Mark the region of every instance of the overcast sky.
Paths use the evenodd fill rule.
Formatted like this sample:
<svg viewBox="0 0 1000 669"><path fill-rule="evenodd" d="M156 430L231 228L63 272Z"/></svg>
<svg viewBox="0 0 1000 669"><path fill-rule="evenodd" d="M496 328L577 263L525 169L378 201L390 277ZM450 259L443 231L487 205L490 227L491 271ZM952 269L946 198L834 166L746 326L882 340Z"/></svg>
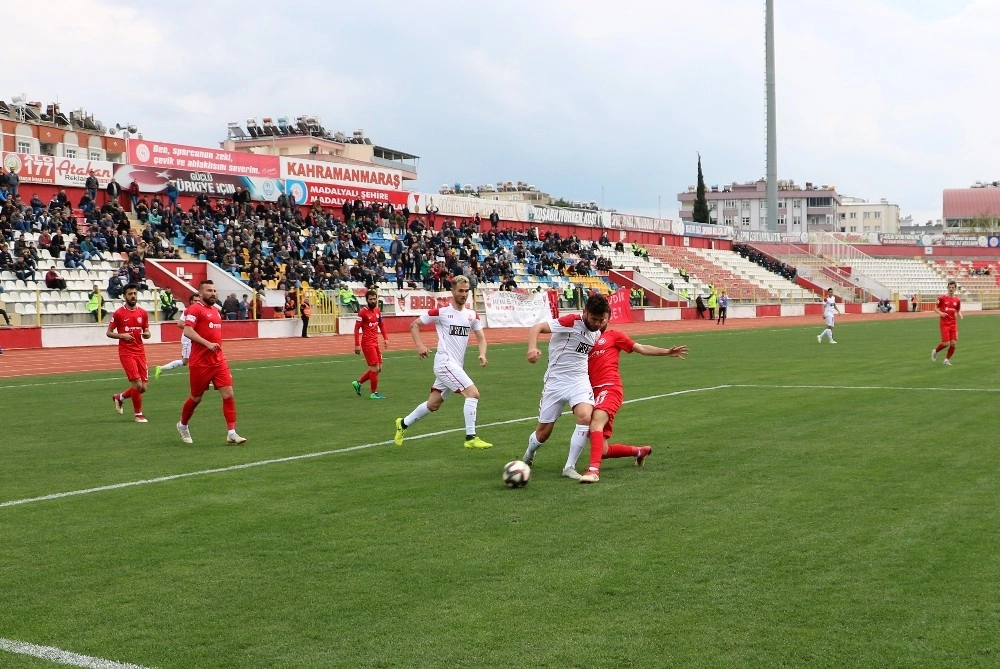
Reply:
<svg viewBox="0 0 1000 669"><path fill-rule="evenodd" d="M8 30L20 36L5 70L4 99L22 93L45 104L58 98L65 112L81 106L107 124L135 123L147 139L211 146L225 138L227 122L251 117L317 115L330 131L363 128L374 143L420 155L418 190L436 191L442 183L488 183L519 179L571 200L603 203L622 211L677 218L677 194L695 183L699 151L708 185L757 180L765 175L764 8L763 0L607 1L508 0L499 4L435 0L335 2L48 0L12 3L3 10ZM894 202L918 221L941 218L941 190L999 178L996 66L1000 60L1000 0L776 0L778 178L835 185L842 195Z"/></svg>

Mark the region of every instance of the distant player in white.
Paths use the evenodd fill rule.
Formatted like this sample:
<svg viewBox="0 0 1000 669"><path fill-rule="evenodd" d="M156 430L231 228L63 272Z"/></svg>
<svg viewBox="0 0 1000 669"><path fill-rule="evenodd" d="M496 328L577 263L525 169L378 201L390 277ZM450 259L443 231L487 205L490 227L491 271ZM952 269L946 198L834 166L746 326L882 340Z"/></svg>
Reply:
<svg viewBox="0 0 1000 669"><path fill-rule="evenodd" d="M428 400L420 404L406 418L396 418L394 444L401 446L404 439L404 431L422 418L439 409L449 393L458 393L465 397L464 412L466 431L465 448L488 449L493 446L476 435L477 408L480 395L478 389L464 369L464 361L470 334L474 334L478 342L480 366L485 367L488 363L486 355L487 345L481 322L474 310L464 308L470 293L470 284L468 278L460 275L453 279L451 305L437 309L432 309L412 322L410 329L419 357L424 358L430 353L422 341L419 328L421 324L434 324L437 332L438 344L434 360L435 379Z"/></svg>
<svg viewBox="0 0 1000 669"><path fill-rule="evenodd" d="M180 339L181 345L181 358L170 362L162 366L156 366L154 370L154 377L157 381L163 372L182 366L187 366L190 356L192 343L190 339L182 334ZM178 325L183 332L184 326L184 318L186 308L178 314ZM199 300L199 296L195 294L189 298L188 304L190 305Z"/></svg>
<svg viewBox="0 0 1000 669"><path fill-rule="evenodd" d="M537 324L530 329L528 339L528 361L534 365L542 356L537 344L539 334L552 333L548 349L548 364L544 379L537 427L530 437L522 460L530 465L537 451L550 437L553 427L567 404L572 408L576 424L570 442L570 450L562 475L575 480L583 479L574 466L590 438L590 426L595 399L588 372L588 355L610 319L610 307L606 297L592 294L588 299L582 314L571 314Z"/></svg>
<svg viewBox="0 0 1000 669"><path fill-rule="evenodd" d="M826 329L817 336L818 343L822 343L824 337L828 337L831 344L837 343L833 338L833 333L835 322L835 315L841 313L836 303L833 288L827 288L823 304L823 314L826 325Z"/></svg>

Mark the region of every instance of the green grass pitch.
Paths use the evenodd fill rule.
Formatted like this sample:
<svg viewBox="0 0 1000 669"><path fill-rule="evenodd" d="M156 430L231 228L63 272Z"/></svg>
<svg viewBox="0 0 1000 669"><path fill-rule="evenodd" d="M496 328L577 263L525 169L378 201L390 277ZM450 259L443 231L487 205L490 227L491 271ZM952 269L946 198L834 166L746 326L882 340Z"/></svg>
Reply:
<svg viewBox="0 0 1000 669"><path fill-rule="evenodd" d="M145 397L146 426L114 413L108 395L125 387L119 372L0 381L4 422L0 462L0 637L161 669L388 667L996 667L1000 659L1000 465L995 412L1000 393L995 336L1000 316L975 316L961 322L961 345L951 368L929 361L938 327L929 319L857 322L842 318L836 330L837 345L816 344L816 325L640 337L646 343L689 345L689 359L622 357L628 403L616 419L616 441L655 446L643 470L628 460L608 461L598 485L582 486L560 476L572 422L565 416L536 458L530 485L510 491L499 480L503 463L521 456L537 410L543 366L527 364L525 346L494 346L487 369L468 366L481 391L479 434L496 445L486 452L463 449L461 402L454 399L410 430L403 448L391 445L393 420L426 399L432 364L408 351L389 351L380 386L386 402L357 398L349 384L365 367L357 356L233 364L243 448L227 446L218 395L208 394L191 424L195 445L181 445L174 428L186 390L186 375L166 374ZM316 453L322 455L15 505L4 502ZM47 661L0 652L0 667L46 667Z"/></svg>

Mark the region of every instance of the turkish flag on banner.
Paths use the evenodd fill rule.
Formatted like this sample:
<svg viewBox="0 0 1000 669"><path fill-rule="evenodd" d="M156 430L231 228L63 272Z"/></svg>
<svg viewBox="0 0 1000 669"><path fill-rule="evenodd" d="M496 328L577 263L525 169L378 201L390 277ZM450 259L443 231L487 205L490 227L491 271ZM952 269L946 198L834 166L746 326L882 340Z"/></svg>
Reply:
<svg viewBox="0 0 1000 669"><path fill-rule="evenodd" d="M611 323L627 323L632 322L632 314L630 302L630 289L623 287L609 297L609 301L611 308Z"/></svg>

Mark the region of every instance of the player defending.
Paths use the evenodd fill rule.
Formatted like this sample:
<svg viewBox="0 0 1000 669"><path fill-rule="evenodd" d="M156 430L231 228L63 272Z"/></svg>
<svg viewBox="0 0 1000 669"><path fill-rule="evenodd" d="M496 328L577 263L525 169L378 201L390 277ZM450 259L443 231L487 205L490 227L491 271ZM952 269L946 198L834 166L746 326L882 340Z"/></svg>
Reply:
<svg viewBox="0 0 1000 669"><path fill-rule="evenodd" d="M147 391L149 376L143 340L151 338L148 313L137 305L138 299L138 285L129 282L124 288L125 305L119 308L112 314L106 333L107 337L118 340L120 361L131 387L122 393L113 395L114 404L118 414L123 414L123 405L126 398L130 398L133 404L135 423L149 423L142 411L142 394Z"/></svg>
<svg viewBox="0 0 1000 669"><path fill-rule="evenodd" d="M677 346L666 348L637 343L624 333L616 330L604 329L591 352L588 361L589 375L596 401L590 424L590 465L586 474L581 477L581 483L593 483L599 481L600 464L603 458L614 458L633 457L640 468L652 451L652 447L617 444L606 444L612 434L615 415L622 405L625 397L619 367L620 352L635 353L646 356L662 356L675 357L683 360L687 352L687 346ZM723 307L720 299L720 314Z"/></svg>
<svg viewBox="0 0 1000 669"><path fill-rule="evenodd" d="M410 329L419 357L425 358L429 351L422 341L419 329L421 324L434 324L437 330L438 344L434 360L435 379L428 400L417 406L407 417L395 419L395 445L401 446L404 439L404 431L429 413L437 411L448 395L453 392L465 396L464 411L466 430L465 448L488 449L493 446L476 435L476 426L479 391L464 369L464 360L470 333L474 333L478 342L480 366L485 367L488 363L486 355L487 345L481 322L473 309L464 308L470 294L470 284L467 277L460 275L454 278L451 289L452 297L451 304L439 309L432 309L412 322Z"/></svg>
<svg viewBox="0 0 1000 669"><path fill-rule="evenodd" d="M543 380L543 389L539 407L538 423L534 432L529 436L528 445L522 460L530 465L537 451L550 437L554 425L567 403L572 408L576 423L570 442L570 451L562 475L577 480L583 479L574 466L588 440L594 404L594 396L588 373L588 357L603 328L607 326L610 318L610 306L604 295L591 295L587 301L582 314L571 314L536 324L529 330L527 360L534 365L542 356L537 344L538 336L543 333L552 333L548 349L548 365Z"/></svg>
<svg viewBox="0 0 1000 669"><path fill-rule="evenodd" d="M354 330L355 354L364 354L369 370L351 384L358 396L362 395L361 385L369 380L371 389L370 399L380 400L386 398L377 392L379 377L383 360L379 344L378 335L381 331L384 346L388 348L388 340L378 303L377 290L368 290L366 294L366 305L359 310Z"/></svg>
<svg viewBox="0 0 1000 669"><path fill-rule="evenodd" d="M961 299L956 295L957 283L953 279L947 282L947 294L939 296L934 310L940 317L939 325L940 325L941 342L931 353L931 360L936 361L937 355L942 349L948 348L943 364L952 365L950 361L956 349L958 338L958 330L956 316L964 320L964 316L961 312Z"/></svg>
<svg viewBox="0 0 1000 669"><path fill-rule="evenodd" d="M830 343L834 344L838 343L833 339L833 333L835 322L835 315L841 313L836 304L833 288L827 288L823 302L823 314L826 325L826 329L817 336L818 343L822 343L824 336L828 336Z"/></svg>
<svg viewBox="0 0 1000 669"><path fill-rule="evenodd" d="M161 373L181 366L187 366L189 362L191 350L191 340L186 336L182 334L181 339L181 358L172 361L162 366L156 366L154 369L154 379L159 380ZM186 309L181 311L177 323L179 328L183 331L185 326L184 317ZM199 298L197 294L189 296L188 305L194 304Z"/></svg>
<svg viewBox="0 0 1000 669"><path fill-rule="evenodd" d="M189 370L190 395L183 405L181 418L176 427L183 443L193 443L188 425L191 418L210 383L219 391L222 398L223 413L228 427L227 444L244 444L247 440L235 432L236 414L232 375L222 350L222 324L220 312L213 306L217 303L216 289L212 280L203 280L199 285L200 303L192 303L184 312L184 333L192 342Z"/></svg>

